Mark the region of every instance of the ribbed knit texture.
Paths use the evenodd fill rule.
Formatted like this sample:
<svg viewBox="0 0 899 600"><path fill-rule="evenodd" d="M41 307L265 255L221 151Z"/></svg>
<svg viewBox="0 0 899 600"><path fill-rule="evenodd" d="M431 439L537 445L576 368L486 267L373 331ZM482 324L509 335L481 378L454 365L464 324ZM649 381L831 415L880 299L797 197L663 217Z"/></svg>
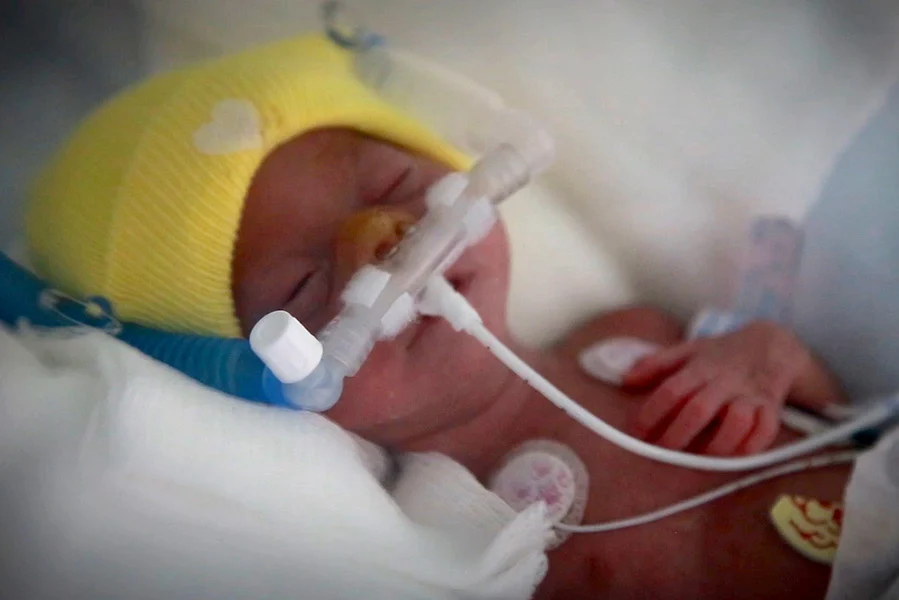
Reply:
<svg viewBox="0 0 899 600"><path fill-rule="evenodd" d="M270 151L305 131L328 126L348 127L392 142L459 169L466 165L467 159L426 128L380 100L353 76L351 56L320 36L310 36L282 42L156 77L118 96L87 118L36 184L27 215L27 231L32 260L37 271L60 289L79 296L100 295L110 300L123 320L171 331L235 337L240 333L232 295L232 257L246 195L256 170ZM223 103L237 105L258 119L258 131L242 129L246 144L213 146L198 143L197 134L211 123ZM228 129L229 123L220 119L210 126Z"/></svg>

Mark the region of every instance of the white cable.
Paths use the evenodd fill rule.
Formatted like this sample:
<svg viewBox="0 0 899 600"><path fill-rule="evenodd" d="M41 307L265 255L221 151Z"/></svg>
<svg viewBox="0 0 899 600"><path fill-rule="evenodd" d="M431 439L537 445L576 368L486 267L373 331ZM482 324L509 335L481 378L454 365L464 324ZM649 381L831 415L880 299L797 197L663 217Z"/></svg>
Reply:
<svg viewBox="0 0 899 600"><path fill-rule="evenodd" d="M692 509L743 489L774 478L805 470L853 462L863 452L859 451L845 451L821 455L791 462L751 475L694 497L658 510L634 517L588 525L572 525L561 523L554 525L559 530L576 533L602 533L642 525L662 519L672 515Z"/></svg>
<svg viewBox="0 0 899 600"><path fill-rule="evenodd" d="M845 442L854 434L882 423L899 411L899 395L883 401L849 421L806 439L755 455L736 458L725 458L702 456L669 450L641 441L614 428L572 400L522 360L485 328L475 309L441 277L434 277L426 288L424 296L427 300L421 308L423 313L445 317L458 330L466 331L478 340L511 370L550 401L584 426L613 443L639 456L672 465L702 470L728 472L758 469L790 460L839 442Z"/></svg>
<svg viewBox="0 0 899 600"><path fill-rule="evenodd" d="M636 439L614 428L572 400L518 357L481 324L477 323L468 328L468 332L488 348L498 359L551 402L589 429L626 450L649 459L678 466L711 471L736 471L757 469L786 461L820 449L826 446L849 439L853 434L880 424L896 412L896 397L881 403L851 421L835 427L828 431L789 445L755 455L737 458L723 458L703 456L669 450Z"/></svg>
<svg viewBox="0 0 899 600"><path fill-rule="evenodd" d="M806 439L755 455L736 458L724 458L704 456L669 450L641 441L618 430L578 404L543 377L516 355L485 327L475 309L441 277L435 277L427 287L424 296L429 298L424 314L444 316L457 330L466 331L480 342L511 370L547 399L590 430L622 448L645 458L673 465L701 470L729 472L758 469L794 459L832 444L846 441L854 434L882 423L899 411L899 397L895 396L878 404L849 421Z"/></svg>
<svg viewBox="0 0 899 600"><path fill-rule="evenodd" d="M484 326L475 309L441 277L435 277L426 288L419 308L422 313L446 318L456 330L465 331L477 339L511 370L549 400L583 425L621 447L643 457L674 465L712 471L730 471L749 470L782 462L808 453L833 443L846 440L853 434L882 422L896 412L899 402L895 397L862 414L850 422L802 441L757 455L739 458L714 458L667 450L642 442L615 429L573 401L518 357ZM748 476L692 498L643 515L591 525L555 524L557 529L574 533L600 533L642 525L691 509L767 480L804 470L853 462L862 451L852 450L826 454L788 462Z"/></svg>
<svg viewBox="0 0 899 600"><path fill-rule="evenodd" d="M808 435L815 435L826 431L833 427L832 423L823 420L798 409L788 406L783 406L781 413L781 422L788 427L798 432Z"/></svg>

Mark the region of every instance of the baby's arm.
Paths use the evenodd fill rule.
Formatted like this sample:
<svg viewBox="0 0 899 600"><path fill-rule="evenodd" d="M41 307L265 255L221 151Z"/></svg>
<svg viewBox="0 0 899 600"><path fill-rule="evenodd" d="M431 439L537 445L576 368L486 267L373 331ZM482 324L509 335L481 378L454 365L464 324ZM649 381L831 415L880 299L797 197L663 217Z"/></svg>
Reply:
<svg viewBox="0 0 899 600"><path fill-rule="evenodd" d="M638 413L634 426L634 434L668 448L680 450L698 447L703 452L719 455L746 454L761 451L772 444L779 430L780 410L787 401L813 409L844 401L844 397L836 380L799 340L790 331L772 322L756 321L737 331L722 336L698 339L667 348L638 362L623 379L626 387L650 387L655 388Z"/></svg>

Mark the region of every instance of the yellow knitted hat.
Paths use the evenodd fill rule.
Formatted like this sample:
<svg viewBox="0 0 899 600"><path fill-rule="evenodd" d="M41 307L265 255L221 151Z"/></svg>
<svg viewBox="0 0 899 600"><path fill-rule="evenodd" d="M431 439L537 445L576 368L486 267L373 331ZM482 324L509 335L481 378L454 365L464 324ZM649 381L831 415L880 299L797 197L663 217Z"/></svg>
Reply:
<svg viewBox="0 0 899 600"><path fill-rule="evenodd" d="M325 126L344 126L400 145L457 169L467 166L467 158L422 125L385 103L353 76L350 54L317 35L282 42L156 77L116 97L88 118L37 182L28 210L26 228L34 269L62 291L82 297L103 296L111 301L121 319L171 331L237 337L240 333L232 296L232 257L245 197L255 172L270 151L300 133Z"/></svg>

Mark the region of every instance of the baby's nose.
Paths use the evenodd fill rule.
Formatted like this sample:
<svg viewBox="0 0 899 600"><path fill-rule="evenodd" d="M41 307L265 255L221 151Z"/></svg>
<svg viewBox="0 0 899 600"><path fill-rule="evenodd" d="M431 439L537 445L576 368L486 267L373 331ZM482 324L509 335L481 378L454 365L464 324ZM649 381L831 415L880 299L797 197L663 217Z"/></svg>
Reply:
<svg viewBox="0 0 899 600"><path fill-rule="evenodd" d="M395 208L377 207L356 213L347 219L340 228L337 239L337 260L343 272L354 272L363 266L384 260L417 220L413 215L405 211Z"/></svg>

